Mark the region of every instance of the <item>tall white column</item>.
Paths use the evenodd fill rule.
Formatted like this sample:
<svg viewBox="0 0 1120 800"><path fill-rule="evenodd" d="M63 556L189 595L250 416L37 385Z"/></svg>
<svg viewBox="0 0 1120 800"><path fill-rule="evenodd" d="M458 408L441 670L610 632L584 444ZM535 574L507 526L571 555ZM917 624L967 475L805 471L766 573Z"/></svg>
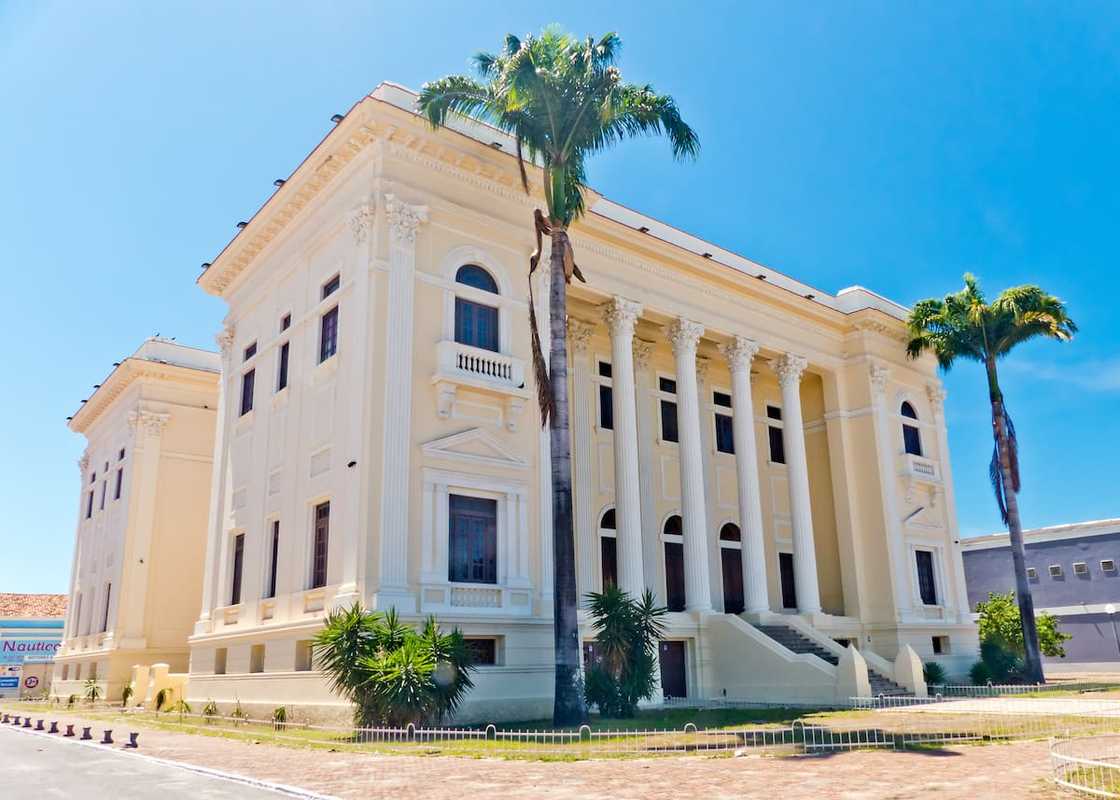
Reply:
<svg viewBox="0 0 1120 800"><path fill-rule="evenodd" d="M393 606L406 613L415 612L415 597L409 590L408 556L410 520L409 492L411 439L413 325L415 282L415 242L418 229L428 218L427 207L407 204L387 193L385 207L390 231L387 317L384 342L386 355L385 412L383 431L384 443L381 478L380 554L377 607L384 609Z"/></svg>
<svg viewBox="0 0 1120 800"><path fill-rule="evenodd" d="M795 585L799 612L807 614L820 613L821 607L816 562L803 420L800 396L800 382L808 361L802 356L786 354L776 362L775 367L781 387L782 399L783 439L789 487L794 555Z"/></svg>
<svg viewBox="0 0 1120 800"><path fill-rule="evenodd" d="M913 605L909 588L908 571L905 561L900 504L897 496L898 480L896 475L894 438L886 401L886 389L889 378L889 369L884 364L872 363L869 368L871 387L872 408L882 496L885 534L887 541L891 570L891 582L897 619L910 614Z"/></svg>
<svg viewBox="0 0 1120 800"><path fill-rule="evenodd" d="M636 323L642 309L641 305L616 296L604 309L604 318L609 327L612 341L612 382L614 465L619 585L634 598L640 597L645 588L642 554L641 500L639 476L637 421L633 351L633 339Z"/></svg>
<svg viewBox="0 0 1120 800"><path fill-rule="evenodd" d="M750 374L752 361L759 349L755 341L742 337L736 337L720 349L729 363L732 382L733 436L736 464L739 514L742 531L742 551L746 607L748 614L769 611L766 564L752 393Z"/></svg>
<svg viewBox="0 0 1120 800"><path fill-rule="evenodd" d="M697 344L705 328L700 324L681 318L669 326L668 333L675 354L683 528L684 538L686 606L691 611L712 611L707 540L709 534L706 509L698 391L696 369Z"/></svg>
<svg viewBox="0 0 1120 800"><path fill-rule="evenodd" d="M639 487L641 502L642 541L643 551L643 574L646 585L654 594L660 604L666 603L661 588L662 546L659 534L656 510L659 476L655 478L653 465L660 460L656 454L657 426L653 401L652 374L649 368L654 348L653 342L635 338L633 345L638 441Z"/></svg>
<svg viewBox="0 0 1120 800"><path fill-rule="evenodd" d="M593 327L590 323L570 317L568 323L568 339L572 361L570 377L572 401L569 409L572 439L573 486L577 487L573 493L573 511L576 539L578 605L585 605L587 594L598 590L599 583L595 568L598 563L599 544L597 538L598 527L591 504L592 470L592 414L591 373L588 354Z"/></svg>

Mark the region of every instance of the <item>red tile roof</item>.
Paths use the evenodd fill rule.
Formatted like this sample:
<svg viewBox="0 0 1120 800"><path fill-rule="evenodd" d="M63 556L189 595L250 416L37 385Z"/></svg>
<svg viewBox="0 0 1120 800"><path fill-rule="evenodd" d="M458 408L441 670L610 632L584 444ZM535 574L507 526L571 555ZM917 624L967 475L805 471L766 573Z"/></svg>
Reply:
<svg viewBox="0 0 1120 800"><path fill-rule="evenodd" d="M34 594L0 593L0 618L9 618L13 617L37 619L48 618L60 618L65 616L68 599L66 594Z"/></svg>

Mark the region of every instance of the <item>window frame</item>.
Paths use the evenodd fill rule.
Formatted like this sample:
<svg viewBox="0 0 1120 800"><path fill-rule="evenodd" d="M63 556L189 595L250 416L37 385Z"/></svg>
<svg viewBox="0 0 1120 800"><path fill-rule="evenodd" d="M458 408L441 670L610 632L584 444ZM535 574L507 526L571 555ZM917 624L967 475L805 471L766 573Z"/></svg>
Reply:
<svg viewBox="0 0 1120 800"><path fill-rule="evenodd" d="M502 522L501 499L486 493L472 493L449 487L448 496L446 540L447 556L447 566L446 579L449 584L495 587L502 585L501 555L502 545L501 526ZM468 509L456 509L456 497L466 501L482 501L493 506L492 546L484 541L483 552L483 559L488 561L490 553L485 551L492 551L492 566L484 565L485 574L479 578L469 556L463 567L466 573L456 578L455 544L457 535L473 536L475 531L464 531L460 534L455 528L457 515L473 516ZM474 543L468 539L464 547L470 551ZM488 576L492 570L492 579Z"/></svg>
<svg viewBox="0 0 1120 800"><path fill-rule="evenodd" d="M597 528L597 536L599 544L599 567L598 574L600 591L605 590L607 583L606 579L607 575L604 560L604 556L607 545L605 540L609 539L613 542L614 578L613 584L618 586L618 554L617 513L614 506L608 506L600 513ZM604 522L607 518L609 513L614 527L605 527Z"/></svg>
<svg viewBox="0 0 1120 800"><path fill-rule="evenodd" d="M239 413L239 418L244 417L252 411L254 407L255 383L255 366L241 373L241 379Z"/></svg>
<svg viewBox="0 0 1120 800"><path fill-rule="evenodd" d="M658 372L656 376L657 380L656 390L658 421L658 443L665 445L679 445L679 405L676 376L669 373ZM675 438L667 438L666 421L666 405L671 405L673 409L673 421L672 425ZM674 387L673 391L666 390L662 384L663 380L672 382Z"/></svg>
<svg viewBox="0 0 1120 800"><path fill-rule="evenodd" d="M688 610L687 582L685 577L687 555L684 550L684 534L682 513L678 510L667 515L661 522L660 531L664 599L665 605L670 611L679 612ZM674 547L673 553L679 553L681 565L681 577L679 590L680 598L679 608L675 607L676 592L671 590L669 583L669 562L670 546ZM668 524L674 519L679 520L681 533L673 533L667 532Z"/></svg>
<svg viewBox="0 0 1120 800"><path fill-rule="evenodd" d="M328 585L329 579L330 534L331 514L331 499L325 498L311 503L311 522L307 586L308 590L320 589ZM322 555L320 560L320 533L322 533L322 539L321 543ZM320 517L320 510L325 508L325 514Z"/></svg>
<svg viewBox="0 0 1120 800"><path fill-rule="evenodd" d="M919 602L925 607L938 607L942 605L942 593L939 583L938 552L936 548L916 547L913 550L914 556L913 560L915 579L915 588ZM923 578L923 556L928 567L928 587L932 598L928 599L923 588L927 583Z"/></svg>
<svg viewBox="0 0 1120 800"><path fill-rule="evenodd" d="M323 364L336 356L338 352L339 340L340 312L340 303L336 303L322 312L319 317L319 333L318 364Z"/></svg>
<svg viewBox="0 0 1120 800"><path fill-rule="evenodd" d="M596 385L596 426L599 432L613 432L613 366L609 358L597 356L595 360L596 369L593 376L593 381ZM609 409L609 423L604 420L604 402ZM609 373L604 376L603 371L604 365Z"/></svg>
<svg viewBox="0 0 1120 800"><path fill-rule="evenodd" d="M498 300L502 297L501 286L493 271L483 265L468 261L458 266L451 277L454 298L452 305L452 340L461 345L501 354L503 350L502 321L502 307ZM486 277L493 286L493 291L461 281L459 276L466 269L476 270ZM468 311L473 315L470 326L465 316ZM465 332L460 339L460 332L468 330L472 333L468 336ZM482 337L483 332L487 333L487 337Z"/></svg>
<svg viewBox="0 0 1120 800"><path fill-rule="evenodd" d="M710 393L712 417L713 445L713 452L719 455L735 456L734 439L734 417L731 390L720 387L712 387ZM722 449L720 435L721 417L726 420L726 434L730 449ZM724 405L716 401L716 395L722 395L727 397L729 405Z"/></svg>
<svg viewBox="0 0 1120 800"><path fill-rule="evenodd" d="M784 447L784 427L783 410L781 404L767 400L764 404L764 414L767 431L767 464L775 467L785 467L787 463ZM776 454L781 456L780 460L775 459L775 449L781 451ZM778 413L776 417L770 414L772 409Z"/></svg>

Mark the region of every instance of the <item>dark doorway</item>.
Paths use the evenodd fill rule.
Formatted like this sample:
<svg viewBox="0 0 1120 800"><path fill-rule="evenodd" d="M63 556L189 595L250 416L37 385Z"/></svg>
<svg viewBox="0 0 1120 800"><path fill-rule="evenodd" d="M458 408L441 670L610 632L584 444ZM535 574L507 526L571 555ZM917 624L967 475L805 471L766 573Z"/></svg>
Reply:
<svg viewBox="0 0 1120 800"><path fill-rule="evenodd" d="M783 608L790 609L797 609L796 585L794 573L793 554L782 552L779 556L780 582Z"/></svg>
<svg viewBox="0 0 1120 800"><path fill-rule="evenodd" d="M737 614L742 613L745 607L744 596L742 557L742 550L724 547L721 547L724 613Z"/></svg>
<svg viewBox="0 0 1120 800"><path fill-rule="evenodd" d="M659 650L662 692L665 698L682 698L687 697L687 687L685 665L685 641L661 641Z"/></svg>
<svg viewBox="0 0 1120 800"><path fill-rule="evenodd" d="M602 587L604 592L608 586L617 585L617 538L610 536L601 535L600 539L601 545L601 551Z"/></svg>
<svg viewBox="0 0 1120 800"><path fill-rule="evenodd" d="M684 611L686 604L684 568L683 544L679 542L665 542L664 547L666 582L666 594L667 606L670 611Z"/></svg>

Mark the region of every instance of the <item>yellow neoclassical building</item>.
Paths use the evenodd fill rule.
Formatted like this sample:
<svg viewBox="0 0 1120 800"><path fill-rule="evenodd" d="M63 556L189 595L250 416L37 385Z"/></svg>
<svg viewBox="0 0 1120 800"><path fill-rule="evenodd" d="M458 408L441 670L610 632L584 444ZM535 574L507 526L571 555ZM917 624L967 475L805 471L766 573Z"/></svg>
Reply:
<svg viewBox="0 0 1120 800"><path fill-rule="evenodd" d="M350 716L313 667L310 641L331 609L357 602L416 620L429 613L470 637L481 665L459 720L534 719L551 711L553 634L549 443L537 417L530 359L528 308L532 210L541 205L537 173L532 197L521 190L512 139L484 125L461 119L436 132L415 113L415 93L384 83L352 108L204 271L199 286L226 301L211 490L197 566L200 594L183 593L194 621L187 699L262 713L282 704L311 717ZM659 652L662 698L827 702L873 692L925 692L920 662L933 659L960 675L976 656L977 634L969 616L957 534L941 389L932 359L908 361L904 351L906 309L858 286L830 295L592 193L571 238L587 284L572 284L569 305L571 411L577 571L580 596L613 582L634 593L648 586L671 611ZM594 633L581 613L581 636L589 649ZM542 269L533 290L543 299L548 278ZM537 322L547 331L547 307L540 303Z"/></svg>

